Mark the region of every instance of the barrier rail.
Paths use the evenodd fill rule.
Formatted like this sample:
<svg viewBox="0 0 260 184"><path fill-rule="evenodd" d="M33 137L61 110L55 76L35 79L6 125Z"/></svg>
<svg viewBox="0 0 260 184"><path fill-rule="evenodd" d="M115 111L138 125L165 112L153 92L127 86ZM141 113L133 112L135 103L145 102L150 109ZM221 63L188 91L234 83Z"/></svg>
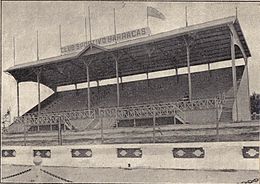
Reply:
<svg viewBox="0 0 260 184"><path fill-rule="evenodd" d="M209 109L217 108L219 111L218 116L218 120L220 117L222 109L222 105L225 101L225 97L221 96L221 97L206 99L200 99L189 101L167 102L165 103L149 104L121 107L99 108L98 111L92 110L85 110L69 111L46 113L32 113L26 114L20 117L15 117L15 122L25 123L27 127L28 126L35 125L35 126L46 125L57 125L58 119L68 127L71 129L70 120L83 119L94 119L98 117L107 118L114 118L117 120L126 120L159 117L174 117L178 119L185 124L186 120L184 111L190 110Z"/></svg>
<svg viewBox="0 0 260 184"><path fill-rule="evenodd" d="M15 121L22 123L23 123L27 126L31 126L34 125L38 126L41 125L45 125L58 124L58 121L66 122L67 119L66 116L63 116L59 114L38 114L40 115L32 114L26 114L26 115L19 117L15 118Z"/></svg>
<svg viewBox="0 0 260 184"><path fill-rule="evenodd" d="M211 98L209 99L201 99L189 101L182 101L174 102L173 104L177 106L179 108L185 111L186 110L193 110L204 109L208 109L217 108L218 106L218 104L223 103L222 99L216 98Z"/></svg>
<svg viewBox="0 0 260 184"><path fill-rule="evenodd" d="M178 116L178 117L184 124L185 120L185 117L183 111L177 107L177 106L172 103L159 103L161 104L156 104L140 105L124 107L112 108L100 108L99 111L99 117L103 118L106 117L113 117L117 119L118 120L122 120L141 119L157 117L163 117Z"/></svg>
<svg viewBox="0 0 260 184"><path fill-rule="evenodd" d="M94 110L86 110L78 111L80 110L76 111L68 111L53 113L29 113L19 117L15 117L14 122L20 123L24 123L25 126L31 126L36 125L34 126L47 125L57 125L59 120L63 124L67 124L65 125L71 128L70 120L81 119L85 119L89 118L91 119L95 119L96 115Z"/></svg>
<svg viewBox="0 0 260 184"><path fill-rule="evenodd" d="M63 116L67 117L67 118L72 120L75 119L84 119L88 118L93 119L96 117L95 112L95 110L74 110L72 111L64 111L58 112L44 113L40 113L40 115L44 115L49 116L47 115L54 116ZM28 114L25 115L38 116L38 113L30 113Z"/></svg>

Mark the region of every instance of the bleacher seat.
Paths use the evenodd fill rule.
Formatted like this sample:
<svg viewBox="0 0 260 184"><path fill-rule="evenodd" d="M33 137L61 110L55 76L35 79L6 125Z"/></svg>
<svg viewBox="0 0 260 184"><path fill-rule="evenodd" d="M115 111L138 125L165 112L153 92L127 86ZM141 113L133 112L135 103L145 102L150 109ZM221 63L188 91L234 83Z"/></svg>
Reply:
<svg viewBox="0 0 260 184"><path fill-rule="evenodd" d="M123 83L120 87L120 106L127 106L143 104L167 102L172 101L172 102L181 100L188 91L187 75L179 75L178 80L176 76L165 77L163 78L149 79L149 82L146 80ZM232 86L232 75L231 68L226 68L224 69L212 70L209 75L209 71L194 73L191 74L193 99L211 98L228 91ZM87 89L79 89L77 90L65 91L57 93L54 99L42 108L42 112L54 112L78 110L87 109L88 104ZM114 83L113 85L109 85L91 88L91 106L92 108L117 106L116 86ZM237 80L241 79L244 67L237 67ZM33 111L38 111L35 107Z"/></svg>

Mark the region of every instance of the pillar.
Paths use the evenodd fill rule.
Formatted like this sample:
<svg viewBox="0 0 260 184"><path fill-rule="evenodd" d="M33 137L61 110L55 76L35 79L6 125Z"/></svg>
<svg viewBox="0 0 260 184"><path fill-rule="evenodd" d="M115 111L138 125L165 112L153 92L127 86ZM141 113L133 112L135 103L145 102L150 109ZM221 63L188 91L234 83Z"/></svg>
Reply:
<svg viewBox="0 0 260 184"><path fill-rule="evenodd" d="M210 78L212 75L211 74L211 70L210 63L208 63L208 71Z"/></svg>
<svg viewBox="0 0 260 184"><path fill-rule="evenodd" d="M37 79L38 93L38 114L40 114L41 108L40 94L40 76L41 72L37 72Z"/></svg>
<svg viewBox="0 0 260 184"><path fill-rule="evenodd" d="M88 110L90 110L91 106L90 107L91 102L90 95L90 84L89 69L89 65L86 65L87 80L88 85L87 90L88 105Z"/></svg>
<svg viewBox="0 0 260 184"><path fill-rule="evenodd" d="M119 82L119 73L118 64L118 60L115 56L116 67L116 71L117 85L117 107L121 106L120 105L120 97Z"/></svg>
<svg viewBox="0 0 260 184"><path fill-rule="evenodd" d="M237 96L237 81L236 72L235 57L235 48L234 37L232 33L231 35L231 56L232 62L231 60L232 64L232 72L233 88L233 93L234 101L236 108L236 119L235 121L239 120L238 119L238 111Z"/></svg>
<svg viewBox="0 0 260 184"><path fill-rule="evenodd" d="M176 78L178 84L179 81L178 68L175 68L176 74Z"/></svg>
<svg viewBox="0 0 260 184"><path fill-rule="evenodd" d="M20 99L19 101L20 97L19 87L19 83L17 80L17 115L19 118L20 114Z"/></svg>
<svg viewBox="0 0 260 184"><path fill-rule="evenodd" d="M96 81L97 85L98 95L97 93L98 97L98 101L100 98L100 91L99 84L99 80Z"/></svg>
<svg viewBox="0 0 260 184"><path fill-rule="evenodd" d="M244 57L245 65L245 67L247 75L247 89L248 93L249 107L248 106L249 109L250 114L251 113L250 98L250 93L249 78L248 63L248 58L246 57ZM251 115L250 116L251 118Z"/></svg>
<svg viewBox="0 0 260 184"><path fill-rule="evenodd" d="M190 49L188 44L186 42L186 47L187 61L188 75L188 81L189 95L189 101L191 101L192 97L191 81L190 64Z"/></svg>

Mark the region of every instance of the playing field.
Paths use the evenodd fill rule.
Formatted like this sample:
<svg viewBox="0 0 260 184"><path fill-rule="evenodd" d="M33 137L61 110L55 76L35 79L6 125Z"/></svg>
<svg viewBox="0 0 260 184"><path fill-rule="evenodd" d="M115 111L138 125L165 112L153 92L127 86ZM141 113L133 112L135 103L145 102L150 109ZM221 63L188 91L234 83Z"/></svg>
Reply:
<svg viewBox="0 0 260 184"><path fill-rule="evenodd" d="M43 170L47 171L52 174L52 176L42 171L40 173L40 182L67 182L54 176L55 175L64 179L69 180L73 182L85 182L89 183L98 182L108 182L112 183L119 182L128 182L133 183L137 182L141 183L145 182L150 183L240 183L244 181L251 180L259 177L259 171L245 171L241 170L237 171L233 170L219 171L193 170L185 170L163 169L146 169L142 168L134 169L112 168L84 168L62 167L42 167ZM23 174L10 178L2 180L2 182L17 182L22 183L34 182L35 176L33 168L32 170ZM2 178L11 175L21 172L28 169L33 167L27 166L2 165Z"/></svg>

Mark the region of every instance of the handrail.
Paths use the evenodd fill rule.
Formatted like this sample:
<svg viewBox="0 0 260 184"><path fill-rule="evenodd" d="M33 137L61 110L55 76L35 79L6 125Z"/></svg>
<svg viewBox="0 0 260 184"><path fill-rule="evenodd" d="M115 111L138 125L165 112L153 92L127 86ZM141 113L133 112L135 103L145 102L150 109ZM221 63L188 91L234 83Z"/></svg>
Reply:
<svg viewBox="0 0 260 184"><path fill-rule="evenodd" d="M221 95L220 97L214 98L204 99L200 99L189 101L166 102L162 103L145 104L139 105L127 106L119 107L99 108L99 111L93 110L80 110L68 111L45 113L29 113L24 115L20 117L16 117L14 121L19 121L19 119L23 119L21 120L32 118L32 122L36 118L40 119L44 119L49 122L51 117L61 116L69 120L82 119L90 118L95 120L96 114L100 117L115 117L118 119L133 119L153 117L154 115L159 117L172 116L177 116L185 121L185 113L182 111L189 110L208 109L217 108L222 111L222 105L225 100L225 95ZM222 113L218 113L219 116Z"/></svg>
<svg viewBox="0 0 260 184"><path fill-rule="evenodd" d="M41 114L36 116L33 114L27 114L25 115L20 117L16 117L15 120L16 121L20 123L22 123L26 125L35 125L54 124L58 122L59 121L66 123L70 123L68 122L68 118L66 116L55 114Z"/></svg>
<svg viewBox="0 0 260 184"><path fill-rule="evenodd" d="M99 111L99 116L102 117L114 117L114 118L122 120L127 119L133 119L150 118L154 116L159 117L175 116L177 115L184 120L184 112L175 105L170 103L165 103L163 104L156 104L142 105L126 107L121 107L115 108L117 107L109 108L100 108Z"/></svg>
<svg viewBox="0 0 260 184"><path fill-rule="evenodd" d="M75 119L84 119L88 118L95 119L95 110L75 110L73 111L69 111L53 112L46 112L40 113L40 114L36 112L35 113L31 113L25 114L33 117L39 116L38 115L42 116L43 115L61 115L65 116L70 119L72 120Z"/></svg>

